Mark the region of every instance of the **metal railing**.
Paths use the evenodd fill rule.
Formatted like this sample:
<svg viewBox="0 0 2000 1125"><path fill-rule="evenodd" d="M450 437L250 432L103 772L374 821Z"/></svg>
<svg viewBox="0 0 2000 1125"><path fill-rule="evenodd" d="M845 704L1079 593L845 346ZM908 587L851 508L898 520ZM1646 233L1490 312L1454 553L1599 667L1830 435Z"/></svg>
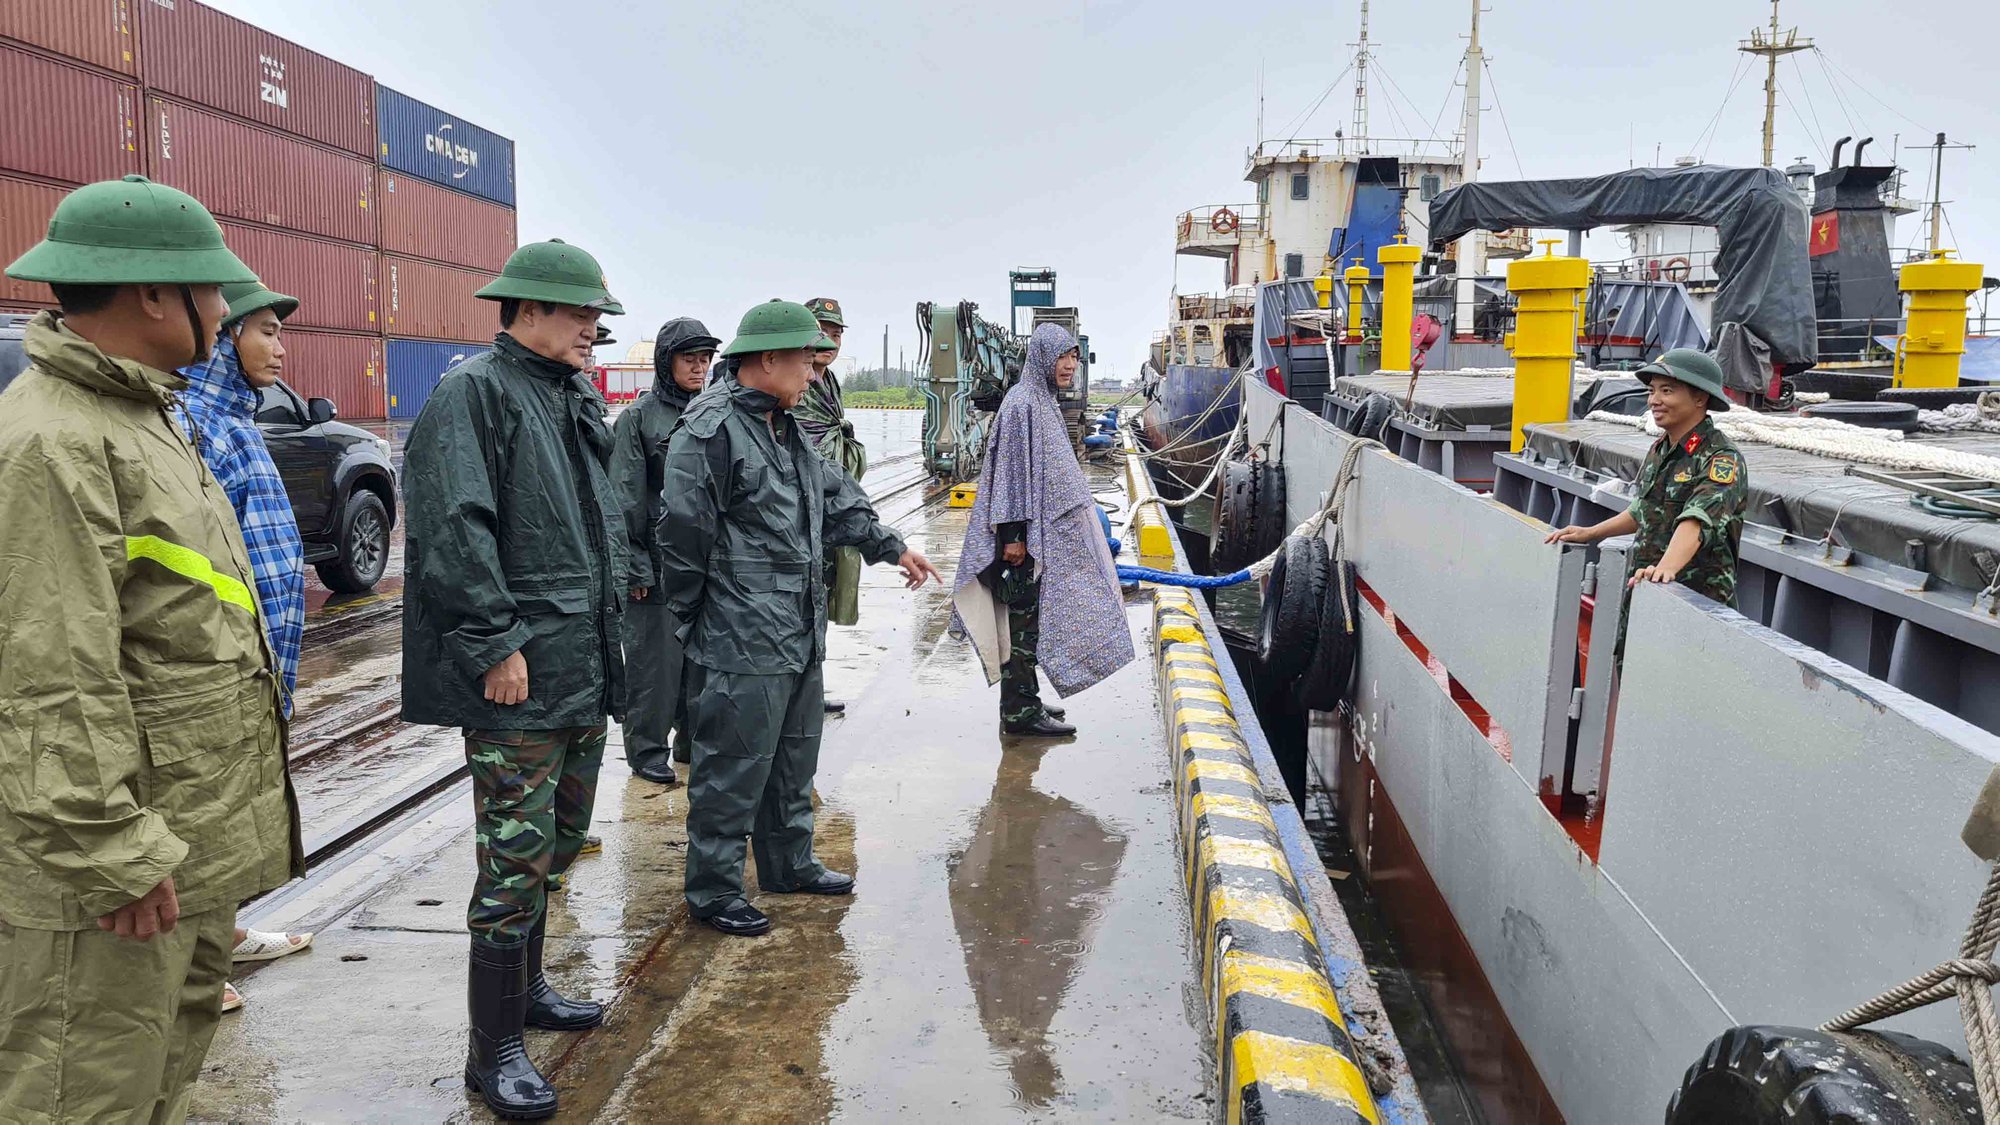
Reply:
<svg viewBox="0 0 2000 1125"><path fill-rule="evenodd" d="M1261 162L1300 162L1346 157L1375 156L1394 156L1401 159L1443 164L1459 164L1462 156L1447 140L1440 138L1427 139L1374 137L1360 138L1335 137L1331 138L1272 140L1246 150L1246 167Z"/></svg>
<svg viewBox="0 0 2000 1125"><path fill-rule="evenodd" d="M1191 244L1235 244L1244 234L1261 235L1266 231L1263 205L1255 203L1236 204L1204 205L1182 213L1176 220L1177 248Z"/></svg>

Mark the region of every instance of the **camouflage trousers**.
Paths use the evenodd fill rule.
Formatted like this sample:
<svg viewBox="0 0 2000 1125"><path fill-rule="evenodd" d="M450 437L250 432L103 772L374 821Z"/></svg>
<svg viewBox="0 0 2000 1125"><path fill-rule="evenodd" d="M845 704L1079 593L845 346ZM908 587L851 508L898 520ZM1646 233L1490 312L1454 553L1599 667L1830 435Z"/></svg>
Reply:
<svg viewBox="0 0 2000 1125"><path fill-rule="evenodd" d="M471 933L487 941L504 944L525 940L544 909L546 878L567 871L586 841L606 737L605 726L549 730L465 730L465 748L474 788L477 873L466 920Z"/></svg>
<svg viewBox="0 0 2000 1125"><path fill-rule="evenodd" d="M996 583L998 596L1009 608L1010 655L1001 672L1000 716L1004 723L1030 722L1042 713L1042 703L1039 696L1037 647L1039 643L1039 579L1030 567L1010 568L1002 570Z"/></svg>

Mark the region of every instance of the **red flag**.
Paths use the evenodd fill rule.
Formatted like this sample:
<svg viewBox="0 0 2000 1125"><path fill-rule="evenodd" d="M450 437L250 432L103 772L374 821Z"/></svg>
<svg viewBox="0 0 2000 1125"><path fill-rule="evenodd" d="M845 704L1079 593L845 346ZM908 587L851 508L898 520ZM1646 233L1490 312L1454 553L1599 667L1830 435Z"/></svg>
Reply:
<svg viewBox="0 0 2000 1125"><path fill-rule="evenodd" d="M1838 214L1836 210L1812 216L1809 249L1809 256L1816 257L1837 251L1840 243Z"/></svg>

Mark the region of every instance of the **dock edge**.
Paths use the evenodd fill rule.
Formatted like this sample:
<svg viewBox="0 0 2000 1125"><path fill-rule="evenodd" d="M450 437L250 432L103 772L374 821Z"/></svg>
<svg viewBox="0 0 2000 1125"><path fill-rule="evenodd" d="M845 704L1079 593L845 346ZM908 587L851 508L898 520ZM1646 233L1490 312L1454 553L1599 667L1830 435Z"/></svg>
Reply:
<svg viewBox="0 0 2000 1125"><path fill-rule="evenodd" d="M1231 1122L1362 1122L1406 1125L1427 1120L1393 1031L1325 874L1288 799L1272 802L1267 792L1282 792L1282 777L1253 720L1248 732L1237 722L1238 707L1249 707L1247 692L1226 659L1217 661L1224 642L1204 604L1184 588L1153 586L1155 652L1171 753L1185 878L1211 1017L1224 1121ZM1156 503L1143 462L1128 449L1125 466L1134 524L1165 533L1168 555L1140 552L1146 564L1185 572L1176 536ZM1378 1105L1362 1060L1364 1049L1391 1087ZM1361 1040L1349 1031L1348 1013L1363 1014Z"/></svg>

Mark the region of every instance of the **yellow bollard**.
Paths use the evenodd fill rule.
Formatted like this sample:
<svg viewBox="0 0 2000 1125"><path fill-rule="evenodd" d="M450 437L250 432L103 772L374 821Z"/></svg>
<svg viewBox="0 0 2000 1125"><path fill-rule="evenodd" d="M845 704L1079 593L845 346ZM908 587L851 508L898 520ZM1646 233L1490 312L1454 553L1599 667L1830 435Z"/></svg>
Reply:
<svg viewBox="0 0 2000 1125"><path fill-rule="evenodd" d="M1316 307L1322 311L1330 310L1333 285L1333 281L1329 273L1323 273L1313 278L1313 285Z"/></svg>
<svg viewBox="0 0 2000 1125"><path fill-rule="evenodd" d="M1397 234L1397 244L1383 246L1377 253L1383 269L1381 347L1379 364L1382 369L1409 371L1412 357L1413 289L1415 267L1421 258L1421 247L1404 244L1405 235Z"/></svg>
<svg viewBox="0 0 2000 1125"><path fill-rule="evenodd" d="M1952 250L1940 249L1930 261L1909 263L1900 270L1899 289L1909 296L1905 330L1898 343L1893 384L1897 387L1928 388L1953 388L1959 385L1960 358L1965 351L1968 295L1981 289L1983 269L1981 264L1948 260Z"/></svg>
<svg viewBox="0 0 2000 1125"><path fill-rule="evenodd" d="M1371 275L1367 267L1361 264L1361 258L1355 257L1352 263L1342 274L1348 290L1348 301L1345 317L1346 343L1360 345L1364 339L1365 289Z"/></svg>
<svg viewBox="0 0 2000 1125"><path fill-rule="evenodd" d="M1570 417L1577 329L1579 293L1589 284L1589 263L1581 258L1554 255L1553 248L1562 240L1540 240L1546 249L1543 257L1519 259L1509 264L1507 289L1517 298L1516 328L1504 341L1513 358L1515 368L1511 450L1518 452L1525 445L1525 426L1532 423L1564 422Z"/></svg>

